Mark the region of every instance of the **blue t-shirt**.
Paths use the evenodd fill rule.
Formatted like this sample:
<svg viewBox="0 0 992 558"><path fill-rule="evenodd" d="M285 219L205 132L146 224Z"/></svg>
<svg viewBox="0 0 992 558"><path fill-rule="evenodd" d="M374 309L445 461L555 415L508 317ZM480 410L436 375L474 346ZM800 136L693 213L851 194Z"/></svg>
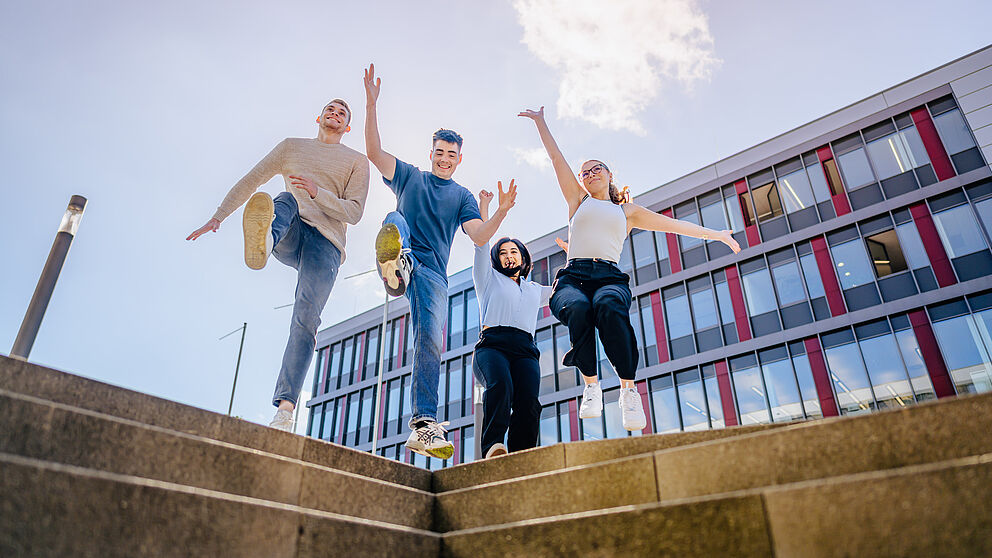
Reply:
<svg viewBox="0 0 992 558"><path fill-rule="evenodd" d="M451 179L445 180L397 159L393 180L388 180L383 176L383 181L397 195L397 210L406 220L410 229L410 249L418 261L439 273L442 278L448 279L446 270L452 241L458 227L468 221L481 218L478 204L471 192Z"/></svg>

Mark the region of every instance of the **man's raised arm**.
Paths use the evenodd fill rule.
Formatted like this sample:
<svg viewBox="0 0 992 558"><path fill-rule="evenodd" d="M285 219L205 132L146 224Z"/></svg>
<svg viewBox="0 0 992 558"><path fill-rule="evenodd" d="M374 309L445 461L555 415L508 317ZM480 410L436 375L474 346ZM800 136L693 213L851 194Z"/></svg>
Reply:
<svg viewBox="0 0 992 558"><path fill-rule="evenodd" d="M374 64L370 64L369 68L365 70L364 79L366 94L366 112L365 129L366 153L368 158L386 180L392 180L395 172L396 164L396 158L382 149L377 122L376 102L380 91L381 79L375 78L374 73Z"/></svg>

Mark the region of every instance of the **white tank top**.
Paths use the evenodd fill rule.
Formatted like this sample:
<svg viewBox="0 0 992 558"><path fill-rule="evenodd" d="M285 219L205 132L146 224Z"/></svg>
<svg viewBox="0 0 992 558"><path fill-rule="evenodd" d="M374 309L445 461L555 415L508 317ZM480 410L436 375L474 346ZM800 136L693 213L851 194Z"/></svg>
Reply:
<svg viewBox="0 0 992 558"><path fill-rule="evenodd" d="M569 260L583 258L596 258L619 262L624 241L627 235L627 221L622 207L608 200L601 200L588 196L582 201L569 222L568 255Z"/></svg>

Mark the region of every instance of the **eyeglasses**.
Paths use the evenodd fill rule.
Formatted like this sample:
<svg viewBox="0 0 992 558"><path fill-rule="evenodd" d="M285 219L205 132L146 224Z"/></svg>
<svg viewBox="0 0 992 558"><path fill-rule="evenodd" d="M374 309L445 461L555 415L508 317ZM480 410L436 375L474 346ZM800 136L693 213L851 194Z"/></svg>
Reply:
<svg viewBox="0 0 992 558"><path fill-rule="evenodd" d="M578 175L581 180L584 180L590 176L599 174L605 170L608 170L606 166L602 164L597 164L590 168L579 173Z"/></svg>

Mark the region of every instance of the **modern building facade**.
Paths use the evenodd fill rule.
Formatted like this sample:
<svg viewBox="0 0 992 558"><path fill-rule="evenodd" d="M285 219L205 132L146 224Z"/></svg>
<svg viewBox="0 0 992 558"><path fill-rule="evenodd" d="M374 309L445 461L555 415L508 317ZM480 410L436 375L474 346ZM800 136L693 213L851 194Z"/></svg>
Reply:
<svg viewBox="0 0 992 558"><path fill-rule="evenodd" d="M862 413L966 393L992 390L992 69L992 45L638 196L637 202L658 212L718 229L732 228L743 249L736 257L722 244L641 231L629 235L620 265L630 275L634 301L629 311L641 349L637 382L649 420L644 433L684 431ZM439 420L447 420L456 455L443 463L405 451L412 357L408 306L404 298L391 302L385 335L381 331L383 308L373 309L319 332L308 435L370 451L376 405L380 408L378 454L434 469L475 459L472 350L479 331L479 312L469 269L449 276L449 311L439 393ZM577 410L582 388L576 369L560 365L568 344L567 332L543 307L535 339L541 351L541 444L625 436L617 407L618 381L604 355L599 362L607 409L600 420L578 420ZM548 285L566 258L553 239L568 233L561 228L528 243L536 262L531 278ZM386 342L381 400L375 396L380 344Z"/></svg>

